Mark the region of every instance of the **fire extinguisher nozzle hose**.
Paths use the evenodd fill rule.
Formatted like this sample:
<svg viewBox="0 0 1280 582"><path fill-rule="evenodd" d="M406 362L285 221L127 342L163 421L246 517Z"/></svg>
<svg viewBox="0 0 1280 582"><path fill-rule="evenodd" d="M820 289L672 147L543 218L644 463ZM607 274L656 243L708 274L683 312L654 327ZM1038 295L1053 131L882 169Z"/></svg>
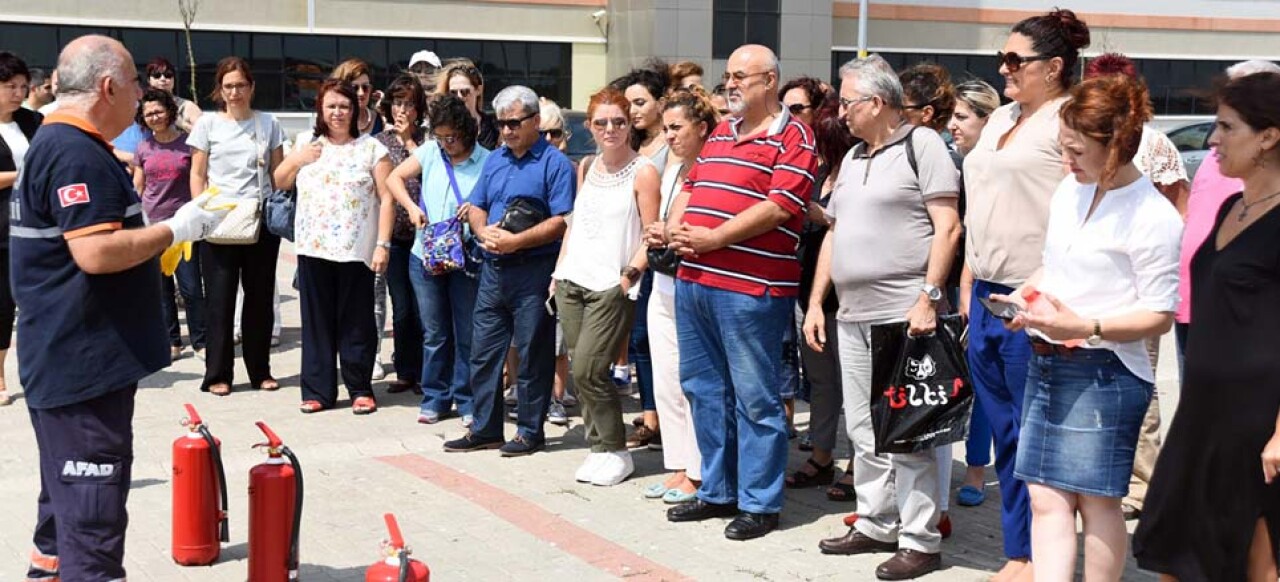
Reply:
<svg viewBox="0 0 1280 582"><path fill-rule="evenodd" d="M299 539L304 497L303 476L298 459L288 446L282 446L280 450L281 454L288 458L293 469L296 484L294 514L290 542L290 549L288 557L288 571L297 571L299 567Z"/></svg>
<svg viewBox="0 0 1280 582"><path fill-rule="evenodd" d="M219 540L223 543L229 543L230 539L229 532L228 499L224 466L222 460L219 446L205 424L199 424L199 432L210 447L211 457L218 480L219 498Z"/></svg>

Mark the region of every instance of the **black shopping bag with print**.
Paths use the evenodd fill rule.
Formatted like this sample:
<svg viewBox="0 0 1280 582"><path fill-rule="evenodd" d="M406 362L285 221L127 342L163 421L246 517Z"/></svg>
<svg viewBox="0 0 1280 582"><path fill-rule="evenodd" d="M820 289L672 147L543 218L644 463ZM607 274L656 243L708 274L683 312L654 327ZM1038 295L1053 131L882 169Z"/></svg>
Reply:
<svg viewBox="0 0 1280 582"><path fill-rule="evenodd" d="M939 317L937 329L934 333L920 336L908 336L908 322L873 325L871 331L872 369L871 411L874 428L876 453L915 453L954 443L966 438L974 397L966 361L960 341L965 325L958 315Z"/></svg>

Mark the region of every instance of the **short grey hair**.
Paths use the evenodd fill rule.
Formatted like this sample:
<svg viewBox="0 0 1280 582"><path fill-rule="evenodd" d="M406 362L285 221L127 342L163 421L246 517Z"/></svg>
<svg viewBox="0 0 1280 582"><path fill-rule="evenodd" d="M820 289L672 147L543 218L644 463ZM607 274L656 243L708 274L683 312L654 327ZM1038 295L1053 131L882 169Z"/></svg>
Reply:
<svg viewBox="0 0 1280 582"><path fill-rule="evenodd" d="M858 93L863 95L879 97L890 107L898 110L902 109L905 99L903 89L898 75L884 58L875 54L862 58L853 59L840 67L839 74L842 82L852 76Z"/></svg>
<svg viewBox="0 0 1280 582"><path fill-rule="evenodd" d="M1280 73L1280 65L1268 60L1255 59L1240 62L1233 65L1226 69L1226 73L1229 78L1235 79L1258 73Z"/></svg>
<svg viewBox="0 0 1280 582"><path fill-rule="evenodd" d="M505 88L496 95L493 101L493 106L495 113L501 113L509 111L517 103L521 105L523 112L527 115L540 113L539 97L532 89L521 85L513 85Z"/></svg>
<svg viewBox="0 0 1280 582"><path fill-rule="evenodd" d="M57 67L57 94L58 98L96 95L98 91L97 82L104 77L109 77L118 82L123 83L122 73L129 64L121 53L114 49L119 42L105 36L91 35L87 37L81 37L84 41L64 48L59 57Z"/></svg>

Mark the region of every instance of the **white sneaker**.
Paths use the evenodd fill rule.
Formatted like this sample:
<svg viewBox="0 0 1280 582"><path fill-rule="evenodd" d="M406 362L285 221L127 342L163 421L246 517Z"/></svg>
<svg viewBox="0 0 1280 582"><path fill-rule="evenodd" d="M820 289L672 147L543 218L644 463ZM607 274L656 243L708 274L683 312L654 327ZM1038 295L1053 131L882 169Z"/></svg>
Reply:
<svg viewBox="0 0 1280 582"><path fill-rule="evenodd" d="M635 470L633 460L629 451L624 450L605 453L601 453L603 460L599 463L591 480L592 484L598 486L614 486L626 480Z"/></svg>
<svg viewBox="0 0 1280 582"><path fill-rule="evenodd" d="M575 481L586 483L592 482L599 466L604 460L606 453L593 453L588 454L585 460L575 473Z"/></svg>
<svg viewBox="0 0 1280 582"><path fill-rule="evenodd" d="M561 402L553 400L549 407L549 409L547 421L553 424L564 426L569 423L569 419L565 407Z"/></svg>
<svg viewBox="0 0 1280 582"><path fill-rule="evenodd" d="M517 394L517 386L514 384L509 386L504 394L504 404L508 406L516 406L518 401Z"/></svg>
<svg viewBox="0 0 1280 582"><path fill-rule="evenodd" d="M377 381L383 380L385 378L386 374L381 358L377 356L374 362L372 372L372 380Z"/></svg>

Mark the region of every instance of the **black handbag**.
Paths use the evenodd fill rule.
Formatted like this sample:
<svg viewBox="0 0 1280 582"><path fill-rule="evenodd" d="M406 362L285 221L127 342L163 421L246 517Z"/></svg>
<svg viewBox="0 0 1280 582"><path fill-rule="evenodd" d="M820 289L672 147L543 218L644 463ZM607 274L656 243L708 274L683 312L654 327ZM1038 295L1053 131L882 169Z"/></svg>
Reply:
<svg viewBox="0 0 1280 582"><path fill-rule="evenodd" d="M543 200L531 197L518 197L513 199L506 205L498 226L503 229L514 234L522 232L543 222L549 217L549 209Z"/></svg>

